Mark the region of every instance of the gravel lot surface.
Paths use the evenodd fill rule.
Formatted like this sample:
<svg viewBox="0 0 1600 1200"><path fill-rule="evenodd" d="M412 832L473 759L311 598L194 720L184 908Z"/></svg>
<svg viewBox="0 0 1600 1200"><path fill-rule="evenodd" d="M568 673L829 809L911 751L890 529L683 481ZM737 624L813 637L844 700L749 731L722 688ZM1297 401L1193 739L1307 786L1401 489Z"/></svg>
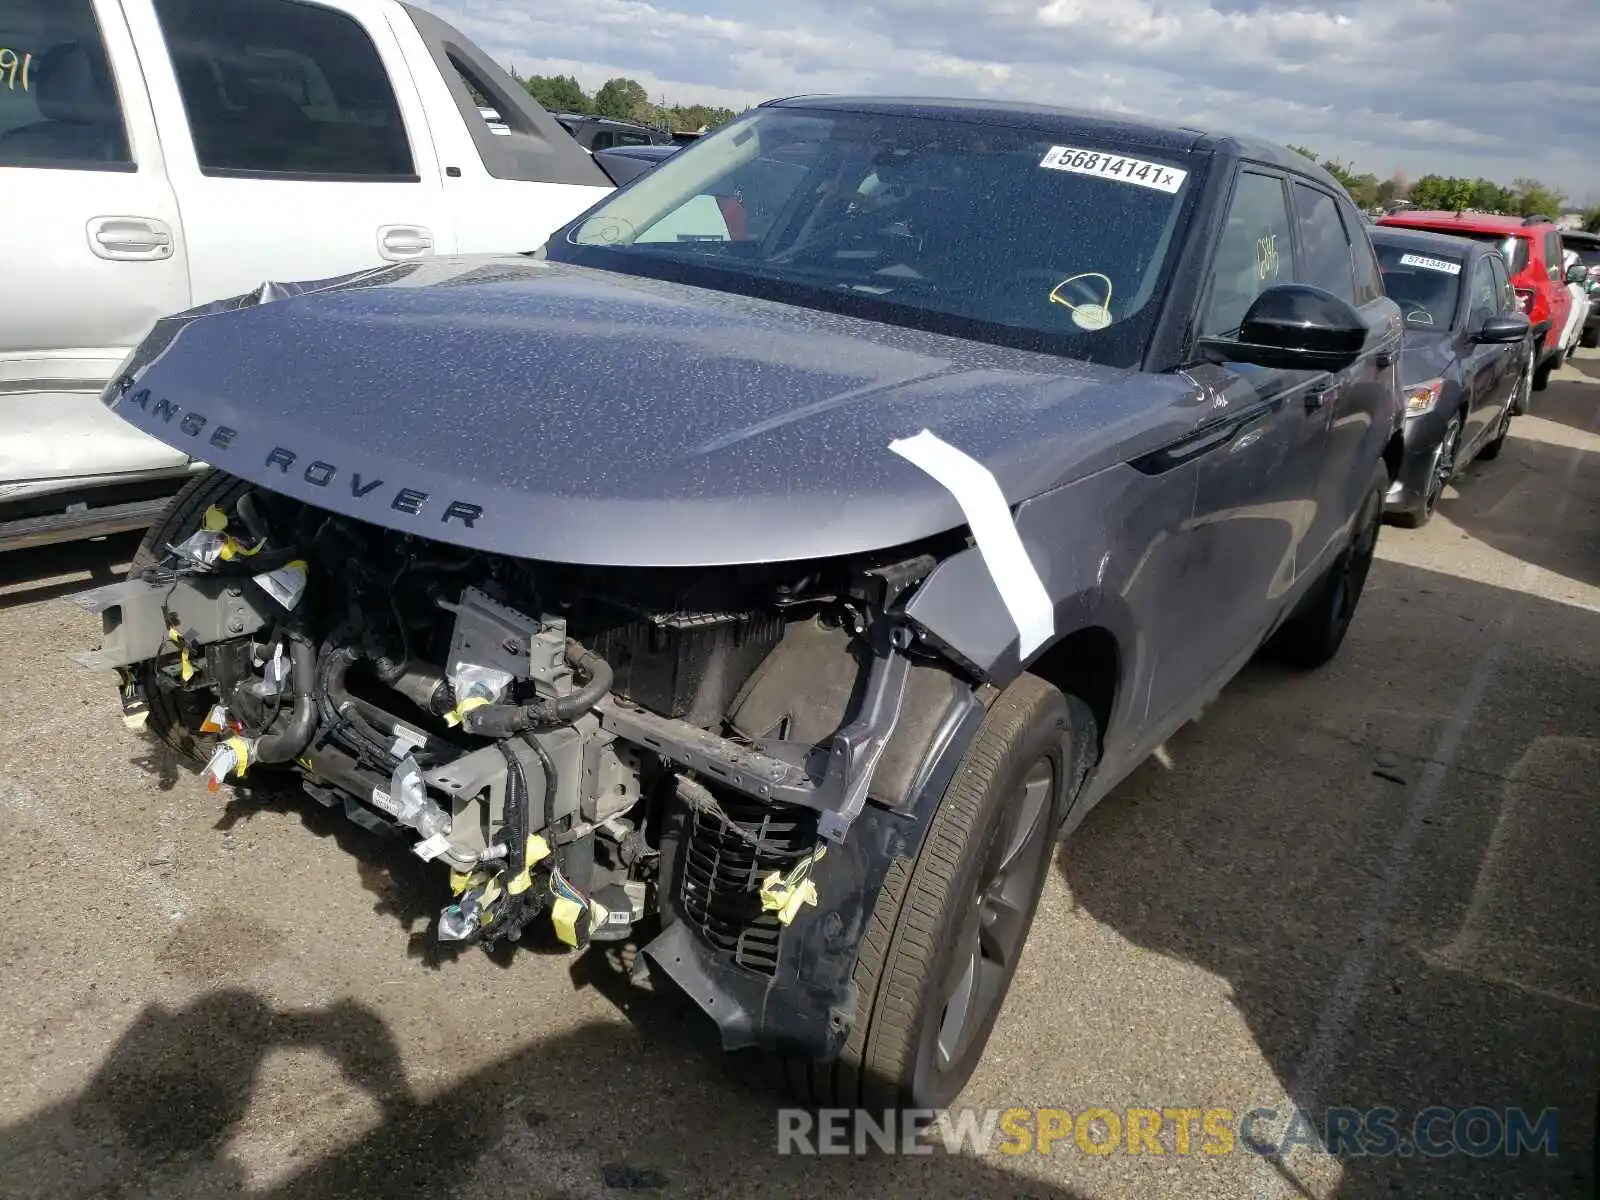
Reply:
<svg viewBox="0 0 1600 1200"><path fill-rule="evenodd" d="M696 1015L668 997L630 990L604 964L543 952L439 959L429 948L442 882L402 853L308 803L221 801L120 722L112 688L65 657L96 642L97 628L61 596L121 571L128 539L0 557L0 687L12 716L0 730L0 1020L0 1197L574 1197L659 1196L1538 1197L1593 1196L1596 1097L1600 1070L1600 356L1584 351L1517 422L1501 460L1472 466L1425 531L1387 530L1352 637L1331 669L1308 677L1255 666L1098 809L1059 854L1023 965L985 1063L962 1101L977 1106L1266 1108L1393 1107L1404 1125L1428 1106L1559 1109L1559 1155L1446 1159L1174 1154L1086 1154L1067 1138L1049 1154L815 1159L777 1156L776 1101L760 1064L713 1054Z"/></svg>

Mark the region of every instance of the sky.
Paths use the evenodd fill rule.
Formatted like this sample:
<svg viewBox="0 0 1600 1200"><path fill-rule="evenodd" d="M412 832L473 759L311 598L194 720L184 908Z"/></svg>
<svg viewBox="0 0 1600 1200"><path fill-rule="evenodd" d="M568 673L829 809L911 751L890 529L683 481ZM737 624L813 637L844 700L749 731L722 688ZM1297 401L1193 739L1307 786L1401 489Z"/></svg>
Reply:
<svg viewBox="0 0 1600 1200"><path fill-rule="evenodd" d="M1600 203L1600 0L582 0L421 0L520 74L574 74L588 91L617 74L639 79L654 101L722 104L738 109L771 97L812 92L998 97L1107 108L1301 144L1383 178L1402 168L1411 179L1426 173L1481 175L1505 184L1527 175L1564 188L1573 203Z"/></svg>

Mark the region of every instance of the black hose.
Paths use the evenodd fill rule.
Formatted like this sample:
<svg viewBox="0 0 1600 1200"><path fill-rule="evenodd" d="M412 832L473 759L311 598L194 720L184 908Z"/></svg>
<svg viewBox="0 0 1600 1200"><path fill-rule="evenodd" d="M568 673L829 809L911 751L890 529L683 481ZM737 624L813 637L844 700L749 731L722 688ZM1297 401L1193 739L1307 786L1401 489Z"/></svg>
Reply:
<svg viewBox="0 0 1600 1200"><path fill-rule="evenodd" d="M559 697L540 697L524 705L487 705L474 709L464 716L463 725L470 733L493 738L503 738L517 735L531 729L552 727L570 723L591 709L610 692L614 682L614 672L604 658L570 638L566 643L565 658L575 671L587 677L587 681L578 690Z"/></svg>
<svg viewBox="0 0 1600 1200"><path fill-rule="evenodd" d="M316 700L316 655L310 642L300 634L290 634L291 681L295 697L294 706L288 725L279 732L265 735L257 741L254 750L256 762L277 763L290 761L303 751L310 742L318 725L318 712Z"/></svg>
<svg viewBox="0 0 1600 1200"><path fill-rule="evenodd" d="M317 668L316 703L321 712L323 721L340 739L391 771L399 761L389 750L389 743L376 728L368 723L357 701L344 686L345 675L352 664L361 657L361 653L349 645L327 645Z"/></svg>
<svg viewBox="0 0 1600 1200"><path fill-rule="evenodd" d="M270 538L270 529L257 510L253 491L247 491L239 497L235 507L238 515L258 545L264 545Z"/></svg>

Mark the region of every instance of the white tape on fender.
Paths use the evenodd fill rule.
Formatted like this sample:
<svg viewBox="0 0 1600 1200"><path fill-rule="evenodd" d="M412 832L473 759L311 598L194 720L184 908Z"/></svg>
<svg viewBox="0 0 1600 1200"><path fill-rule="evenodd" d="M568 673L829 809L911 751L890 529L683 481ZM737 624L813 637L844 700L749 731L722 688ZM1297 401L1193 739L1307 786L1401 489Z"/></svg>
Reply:
<svg viewBox="0 0 1600 1200"><path fill-rule="evenodd" d="M1003 493L992 473L977 461L925 429L915 436L891 441L888 448L928 474L948 490L963 510L982 558L1017 629L1020 638L1019 655L1024 658L1048 641L1054 634L1054 606L1018 534Z"/></svg>

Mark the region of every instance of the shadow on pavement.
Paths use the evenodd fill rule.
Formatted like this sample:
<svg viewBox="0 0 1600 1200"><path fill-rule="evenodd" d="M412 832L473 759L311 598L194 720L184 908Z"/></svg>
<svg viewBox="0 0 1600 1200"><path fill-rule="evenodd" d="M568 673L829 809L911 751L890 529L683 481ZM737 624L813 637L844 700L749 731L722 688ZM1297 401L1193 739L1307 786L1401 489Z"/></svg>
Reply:
<svg viewBox="0 0 1600 1200"><path fill-rule="evenodd" d="M0 610L41 602L120 580L143 535L135 532L95 540L0 552Z"/></svg>
<svg viewBox="0 0 1600 1200"><path fill-rule="evenodd" d="M1378 604L1363 612L1340 661L1308 677L1254 665L1169 746L1171 769L1149 761L1103 803L1063 847L1058 862L1076 906L1139 946L1198 966L1230 983L1235 1005L1292 1103L1317 1116L1332 1107L1397 1109L1401 1134L1427 1107L1559 1110L1559 1156L1348 1157L1338 1199L1592 1196L1600 1058L1600 818L1592 790L1600 771L1600 683L1592 673L1600 638L1600 614L1380 560L1368 588L1385 593L1386 628L1372 628ZM1454 751L1445 735L1472 663L1502 636L1496 618L1515 606L1517 635ZM1464 664L1452 687L1430 688L1419 645L1459 636ZM1330 1020L1337 1035L1319 1041Z"/></svg>
<svg viewBox="0 0 1600 1200"><path fill-rule="evenodd" d="M655 1000L646 1039L621 1026L597 1024L519 1049L434 1097L419 1097L403 1075L398 1050L378 1014L355 1003L284 1013L249 991L216 991L177 1011L147 1007L79 1096L0 1131L0 1195L22 1197L242 1196L258 1200L376 1200L490 1196L556 1200L627 1195L998 1197L1072 1198L1070 1193L949 1155L823 1159L777 1155L774 1103L758 1077L721 1066L672 1005ZM268 1054L290 1047L320 1049L382 1113L375 1128L271 1185L250 1188L242 1165L228 1153ZM292 1141L294 1129L271 1132Z"/></svg>
<svg viewBox="0 0 1600 1200"><path fill-rule="evenodd" d="M1590 585L1600 585L1600 491L1575 491L1558 526L1551 522L1547 506L1529 511L1534 494L1529 485L1530 480L1560 480L1570 472L1574 453L1581 454L1579 473L1600 477L1600 455L1515 436L1507 442L1500 460L1473 465L1454 481L1439 503L1438 512L1466 533L1501 552L1564 577ZM1593 432L1600 436L1600 389L1590 389L1585 426L1596 421Z"/></svg>

